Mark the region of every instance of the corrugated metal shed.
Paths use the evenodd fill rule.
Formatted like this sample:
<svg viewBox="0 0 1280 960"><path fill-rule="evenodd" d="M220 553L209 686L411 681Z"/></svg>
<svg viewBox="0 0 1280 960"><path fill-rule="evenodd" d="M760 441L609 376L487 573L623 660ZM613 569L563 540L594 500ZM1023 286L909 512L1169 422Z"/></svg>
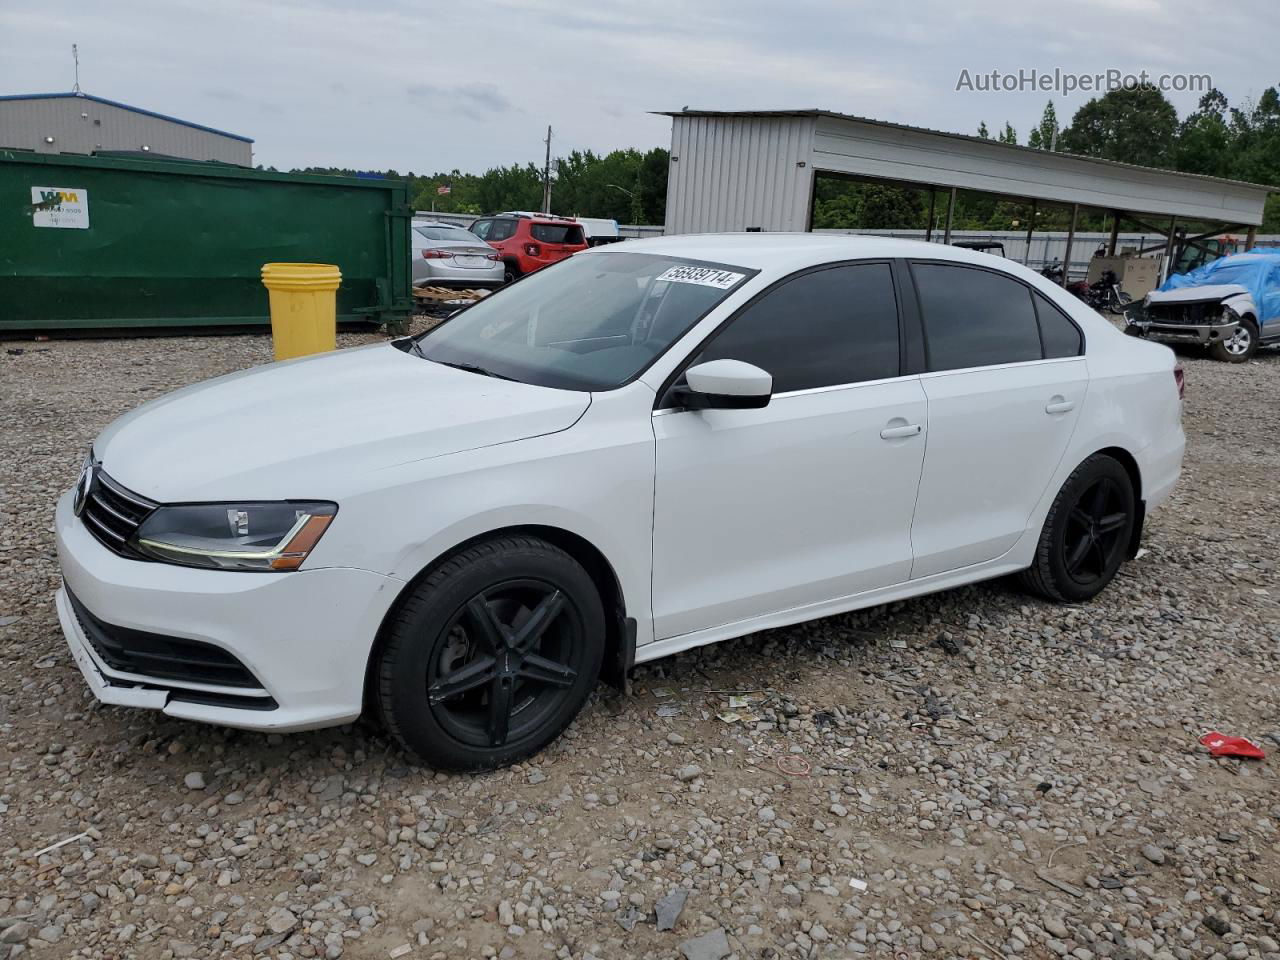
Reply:
<svg viewBox="0 0 1280 960"><path fill-rule="evenodd" d="M1261 224L1266 197L1273 187L1057 153L820 110L774 111L696 111L660 112L673 120L666 232L671 233L747 230L804 230L809 227L814 175L822 172L981 192L1142 215L1247 225Z"/></svg>
<svg viewBox="0 0 1280 960"><path fill-rule="evenodd" d="M202 161L213 161L252 166L252 139L124 104L78 92L8 96L0 96L0 147L47 153L90 154L108 152L137 152Z"/></svg>

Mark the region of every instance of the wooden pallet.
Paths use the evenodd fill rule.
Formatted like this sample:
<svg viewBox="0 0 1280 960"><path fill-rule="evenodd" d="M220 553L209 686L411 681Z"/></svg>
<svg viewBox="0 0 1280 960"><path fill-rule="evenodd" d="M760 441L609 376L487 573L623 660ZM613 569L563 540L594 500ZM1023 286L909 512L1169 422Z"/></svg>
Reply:
<svg viewBox="0 0 1280 960"><path fill-rule="evenodd" d="M488 295L493 291L478 288L458 289L430 286L413 289L413 296L418 299L438 302L455 301L473 302Z"/></svg>

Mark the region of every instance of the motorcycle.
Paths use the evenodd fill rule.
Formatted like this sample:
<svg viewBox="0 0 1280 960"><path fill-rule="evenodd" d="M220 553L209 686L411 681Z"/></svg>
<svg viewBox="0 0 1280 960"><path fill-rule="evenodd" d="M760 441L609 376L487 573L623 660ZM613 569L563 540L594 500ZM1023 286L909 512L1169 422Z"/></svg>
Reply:
<svg viewBox="0 0 1280 960"><path fill-rule="evenodd" d="M1132 302L1132 297L1121 289L1119 280L1115 272L1111 270L1105 270L1100 280L1088 286L1088 296L1084 301L1096 310L1105 311L1114 315L1123 315L1126 306Z"/></svg>
<svg viewBox="0 0 1280 960"><path fill-rule="evenodd" d="M1092 284L1082 280L1065 283L1065 289L1096 310L1118 315L1123 314L1127 305L1132 302L1132 297L1121 289L1118 277L1114 271L1106 270L1098 281ZM1042 268L1041 275L1061 285L1063 277L1063 268L1057 261Z"/></svg>

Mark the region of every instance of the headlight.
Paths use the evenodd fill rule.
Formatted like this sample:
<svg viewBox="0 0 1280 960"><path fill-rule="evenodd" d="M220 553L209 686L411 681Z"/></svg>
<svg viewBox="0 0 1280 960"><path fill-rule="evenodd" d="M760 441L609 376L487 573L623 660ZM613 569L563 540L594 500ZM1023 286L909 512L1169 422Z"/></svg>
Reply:
<svg viewBox="0 0 1280 960"><path fill-rule="evenodd" d="M133 544L139 552L154 559L183 565L230 570L272 572L298 569L317 543L336 513L337 507L332 502L281 502L219 503L159 507L147 517L135 535Z"/></svg>

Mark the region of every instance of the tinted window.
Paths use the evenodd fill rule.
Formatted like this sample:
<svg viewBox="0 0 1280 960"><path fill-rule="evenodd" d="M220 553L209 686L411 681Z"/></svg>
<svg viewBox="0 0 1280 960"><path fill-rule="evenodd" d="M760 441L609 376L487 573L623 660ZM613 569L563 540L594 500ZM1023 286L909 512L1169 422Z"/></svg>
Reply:
<svg viewBox="0 0 1280 960"><path fill-rule="evenodd" d="M1068 317L1044 296L1038 292L1033 291L1033 298L1039 322L1045 358L1075 357L1082 353L1082 337L1080 331Z"/></svg>
<svg viewBox="0 0 1280 960"><path fill-rule="evenodd" d="M923 317L930 370L948 370L1042 359L1042 353L1036 318L1028 288L1014 280L989 271L950 265L916 263L912 267Z"/></svg>
<svg viewBox="0 0 1280 960"><path fill-rule="evenodd" d="M490 222L491 226L488 232L484 237L487 241L494 242L504 241L514 235L516 228L516 220L511 220L497 219Z"/></svg>
<svg viewBox="0 0 1280 960"><path fill-rule="evenodd" d="M576 225L565 225L536 223L531 225L530 232L534 240L546 243L582 244L584 242L582 228Z"/></svg>
<svg viewBox="0 0 1280 960"><path fill-rule="evenodd" d="M733 320L701 352L693 363L728 358L749 362L773 374L774 393L893 377L899 374L899 349L897 307L890 268L888 264L859 264L821 270L796 277L766 294Z"/></svg>

